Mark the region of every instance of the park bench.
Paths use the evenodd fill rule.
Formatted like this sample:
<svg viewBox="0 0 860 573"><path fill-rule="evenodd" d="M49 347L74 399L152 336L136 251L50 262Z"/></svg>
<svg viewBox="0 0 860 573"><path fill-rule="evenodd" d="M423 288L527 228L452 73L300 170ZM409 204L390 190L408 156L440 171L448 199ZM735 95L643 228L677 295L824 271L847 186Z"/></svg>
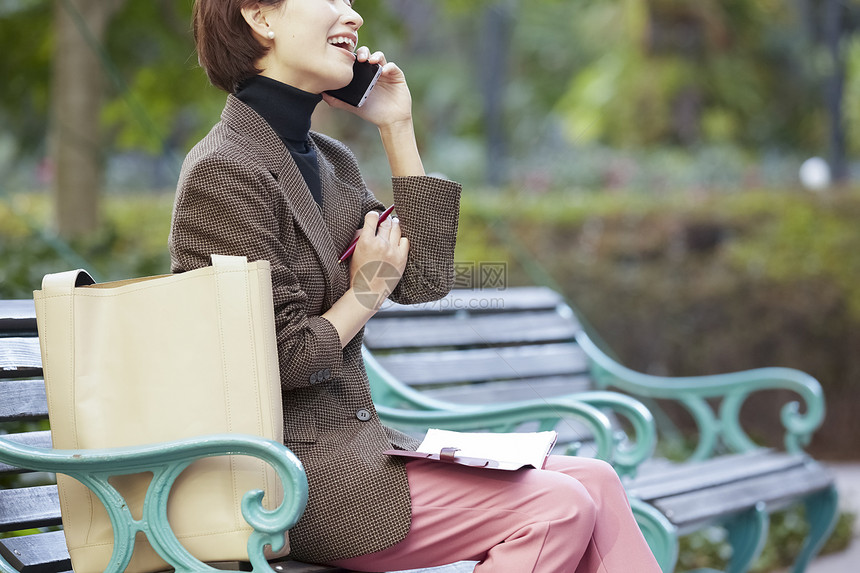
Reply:
<svg viewBox="0 0 860 573"><path fill-rule="evenodd" d="M58 496L54 478L48 472L68 473L80 479L106 480L111 473L136 473L162 465L169 446L154 446L133 461L128 460L132 452L106 454L98 452L58 452L51 449L47 405L33 302L29 300L0 300L0 533L16 532L29 534L0 540L0 571L49 572L70 570L71 566L62 531ZM537 430L561 425L578 429L567 437L572 452L588 441L591 454L612 461L618 454L625 464L637 464L647 457L653 447L655 432L650 414L638 401L608 392L597 392L590 396L590 403L569 399L545 400L483 408L481 413L464 417L455 412L430 412L426 427L437 426L463 430L486 429L497 431L532 425ZM288 450L281 445L249 437L216 436L184 444L189 456L227 454L263 450L263 459L287 458ZM277 571L288 573L337 573L340 569L284 560L270 565ZM622 444L609 419L598 407L611 407L628 422L636 439ZM288 464L280 469L289 476L289 487L301 491L303 476L298 464ZM301 513L303 502L296 501L285 513L284 523L293 523ZM464 570L464 563L447 568L433 569L437 573L452 573ZM397 417L398 409L383 407L389 416ZM151 528L170 527L161 522L150 524ZM8 476L20 475L17 481L11 483ZM411 417L414 421L414 412L401 412ZM42 471L25 474L26 469ZM18 435L5 435L11 429Z"/></svg>
<svg viewBox="0 0 860 573"><path fill-rule="evenodd" d="M625 368L595 344L563 297L548 288L525 288L457 290L441 301L415 306L387 305L366 325L365 356L376 406L383 422L406 431L424 429L441 413L466 418L477 416L489 405L520 403L524 400L557 400L573 395L579 398L594 390L616 389L642 400L673 400L688 410L698 427L698 444L683 464L655 458L644 463L614 460L623 477L636 517L664 572L675 569L679 536L715 525L724 527L733 552L726 571L746 572L757 557L766 539L770 513L803 502L810 530L792 571L803 571L832 531L837 515L837 494L831 473L801 450L825 416L822 392L817 380L801 372L785 368L767 368L723 375L679 378L650 376ZM749 394L768 389L791 390L804 402L802 410L795 401L781 406L785 446L779 451L755 445L741 426L740 411Z"/></svg>

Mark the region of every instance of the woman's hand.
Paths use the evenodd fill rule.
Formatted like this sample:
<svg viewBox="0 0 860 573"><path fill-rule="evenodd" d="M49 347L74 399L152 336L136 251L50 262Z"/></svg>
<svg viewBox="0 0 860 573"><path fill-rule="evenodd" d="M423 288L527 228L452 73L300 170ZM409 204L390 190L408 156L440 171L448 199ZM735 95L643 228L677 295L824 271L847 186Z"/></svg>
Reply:
<svg viewBox="0 0 860 573"><path fill-rule="evenodd" d="M323 98L331 107L347 110L372 123L378 127L393 176L420 176L425 174L415 136L412 119L412 100L404 74L394 62L387 62L382 52L371 53L367 47L363 46L356 51L356 56L359 61L377 63L383 66L381 75L366 101L361 107L354 107L324 93Z"/></svg>
<svg viewBox="0 0 860 573"><path fill-rule="evenodd" d="M372 53L365 45L356 50L356 57L358 61L378 64L382 66L382 72L376 84L365 103L360 107L354 107L324 93L323 97L327 104L332 107L349 111L382 129L391 128L400 125L407 125L411 130L412 110L412 100L404 73L395 63L386 61L385 55L379 51Z"/></svg>
<svg viewBox="0 0 860 573"><path fill-rule="evenodd" d="M350 271L351 287L359 301L369 310L376 311L399 282L405 268L409 249L409 240L402 236L400 224L396 218L389 218L378 225L379 213L374 211L367 213L355 251L350 261Z"/></svg>

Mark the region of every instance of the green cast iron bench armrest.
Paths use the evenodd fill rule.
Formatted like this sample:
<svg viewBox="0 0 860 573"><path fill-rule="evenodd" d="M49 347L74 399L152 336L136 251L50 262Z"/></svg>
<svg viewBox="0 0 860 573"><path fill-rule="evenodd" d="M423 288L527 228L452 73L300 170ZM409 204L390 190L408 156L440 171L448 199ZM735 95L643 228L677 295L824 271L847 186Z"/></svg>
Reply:
<svg viewBox="0 0 860 573"><path fill-rule="evenodd" d="M533 402L484 408L461 412L447 411L419 411L395 409L380 405L375 406L382 423L401 429L416 428L425 429L432 427L456 431L489 430L496 432L514 431L518 424L530 421L540 421L539 431L553 429L561 418L574 417L580 419L593 431L597 448L597 457L606 460L613 459L614 446L610 421L599 409L583 403L556 401L549 403L534 401Z"/></svg>
<svg viewBox="0 0 860 573"><path fill-rule="evenodd" d="M608 410L617 416L623 416L632 428L632 439L622 431L616 431L616 448L612 463L619 475L632 477L636 475L637 469L641 463L651 458L654 453L658 437L654 418L650 411L639 401L632 397L614 392L600 391L585 391L570 395L575 399L603 410Z"/></svg>
<svg viewBox="0 0 860 573"><path fill-rule="evenodd" d="M284 500L275 510L266 510L262 504L264 491L256 490L245 493L241 504L243 517L254 530L248 541L248 555L255 572L272 571L265 559L263 549L267 544L276 551L284 546L284 533L298 521L307 503L308 487L302 464L284 445L255 436L221 434L135 447L98 450L57 450L31 447L0 437L0 462L33 470L66 474L78 480L94 492L104 505L110 517L114 533L114 551L106 572L122 572L133 555L135 533L144 532L157 552L180 573L189 572L216 571L192 556L180 543L170 527L167 517L167 500L173 483L186 467L199 458L227 455L247 455L263 460L275 469L284 489ZM145 471L153 472L153 478L147 490L141 520L134 519L124 499L108 481L111 476L139 473ZM0 557L0 569L5 573L16 573L14 569Z"/></svg>
<svg viewBox="0 0 860 573"><path fill-rule="evenodd" d="M796 400L784 405L781 411L781 421L786 430L784 441L787 452L798 454L809 441L812 434L824 421L825 407L822 388L817 380L804 372L788 368L763 368L717 375L682 377L663 377L639 373L619 364L598 348L585 332L581 331L576 336L576 340L591 360L593 377L600 387L615 387L637 396L675 400L684 405L694 418L699 430L699 443L689 459L702 461L711 457L720 440L734 452L745 452L759 447L749 437L740 425L740 411L745 401L752 393L764 390L791 390L802 398L804 405L803 414ZM709 398L723 398L716 416L705 400Z"/></svg>
<svg viewBox="0 0 860 573"><path fill-rule="evenodd" d="M377 411L384 423L400 428L427 428L432 426L450 430L491 429L498 431L509 431L524 421L541 420L543 428L550 428L566 417L574 417L585 423L593 433L597 448L597 456L612 463L622 475L632 475L639 464L650 457L656 445L656 430L652 415L638 400L612 392L582 392L562 397L487 405L472 405L456 404L432 398L407 386L389 374L365 347L363 354ZM636 439L630 440L615 433L611 422L601 410L606 407L628 419Z"/></svg>

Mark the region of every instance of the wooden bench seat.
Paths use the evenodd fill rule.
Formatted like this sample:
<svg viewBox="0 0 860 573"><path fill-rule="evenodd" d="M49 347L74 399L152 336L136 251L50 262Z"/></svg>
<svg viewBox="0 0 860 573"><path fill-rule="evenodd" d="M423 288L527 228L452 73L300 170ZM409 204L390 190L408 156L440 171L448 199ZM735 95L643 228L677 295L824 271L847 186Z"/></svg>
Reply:
<svg viewBox="0 0 860 573"><path fill-rule="evenodd" d="M803 502L811 525L807 545L798 557L794 571L803 571L830 532L837 516L837 496L832 475L800 449L823 419L823 400L819 383L805 374L787 369L767 369L716 376L673 378L649 376L626 369L596 345L559 294L543 287L520 288L455 291L441 301L415 306L387 305L366 325L366 357L378 410L384 422L407 429L402 417L387 420L384 406L413 407L422 419L431 411L479 412L481 407L514 401L581 399L593 390L617 389L636 398L675 400L689 410L699 429L698 446L683 464L654 458L632 467L619 463L635 514L664 571L674 570L679 536L716 524L726 527L733 550L729 571L747 571L757 556L765 537L770 513ZM804 405L784 404L785 452L757 446L744 432L739 419L740 405L755 391L778 388L795 391ZM581 428L569 439L588 440ZM624 422L611 410L608 417L615 422Z"/></svg>

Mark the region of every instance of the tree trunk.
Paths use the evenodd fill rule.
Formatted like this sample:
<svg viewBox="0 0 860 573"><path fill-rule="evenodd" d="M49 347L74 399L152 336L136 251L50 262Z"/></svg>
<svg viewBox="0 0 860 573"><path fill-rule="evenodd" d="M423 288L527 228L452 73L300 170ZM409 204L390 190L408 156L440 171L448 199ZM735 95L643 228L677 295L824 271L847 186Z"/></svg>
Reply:
<svg viewBox="0 0 860 573"><path fill-rule="evenodd" d="M51 152L54 169L54 219L58 233L65 238L79 236L95 229L99 223L99 201L102 183L103 155L100 122L104 78L101 53L105 30L109 20L126 0L56 0L54 17L55 33L55 49L52 76Z"/></svg>
<svg viewBox="0 0 860 573"><path fill-rule="evenodd" d="M833 180L837 182L844 182L848 175L846 135L843 107L846 67L846 57L844 51L844 6L841 0L826 0L824 18L824 40L831 59L832 65L831 73L826 85L826 105L829 113L830 125L830 161Z"/></svg>
<svg viewBox="0 0 860 573"><path fill-rule="evenodd" d="M485 9L479 51L479 77L484 110L484 115L486 146L486 181L491 186L503 186L508 181L507 140L504 109L505 93L508 81L508 70L510 58L510 49L514 28L514 6L510 0L502 0L489 4Z"/></svg>

